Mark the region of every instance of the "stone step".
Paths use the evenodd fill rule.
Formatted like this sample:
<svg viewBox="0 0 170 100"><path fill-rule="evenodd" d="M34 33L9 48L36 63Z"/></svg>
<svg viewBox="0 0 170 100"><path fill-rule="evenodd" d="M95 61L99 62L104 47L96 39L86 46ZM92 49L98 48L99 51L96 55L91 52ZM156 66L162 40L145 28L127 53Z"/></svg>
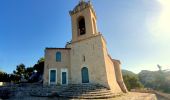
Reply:
<svg viewBox="0 0 170 100"><path fill-rule="evenodd" d="M110 94L114 94L110 92L101 92L103 93L99 92L90 92L86 94L96 95L97 94L101 95Z"/></svg>
<svg viewBox="0 0 170 100"><path fill-rule="evenodd" d="M97 89L99 90L67 90L63 92L71 92L69 93L75 92L79 93L83 92L87 92L90 93L88 92L94 93L98 92L98 93L111 92L110 90L103 90Z"/></svg>
<svg viewBox="0 0 170 100"><path fill-rule="evenodd" d="M84 96L85 97L86 96L88 97L91 96L89 97L94 96L92 97L97 96L117 96L114 94L64 94L59 96Z"/></svg>
<svg viewBox="0 0 170 100"><path fill-rule="evenodd" d="M112 93L99 93L93 94L89 93L83 94L76 94L72 93L74 94L68 93L63 94L58 96L66 97L70 97L74 98L75 97L80 98L84 97L82 98L88 97L92 98L96 98L101 97L99 98L104 97L106 98L107 96L107 98L111 97L115 97L116 95Z"/></svg>
<svg viewBox="0 0 170 100"><path fill-rule="evenodd" d="M99 90L99 91L104 90L109 90L107 89L98 89L96 88L97 89L85 88L81 89L83 88L69 88L69 91L82 90L84 91L89 90L96 91L94 90L98 91Z"/></svg>
<svg viewBox="0 0 170 100"><path fill-rule="evenodd" d="M111 94L113 92L107 91L88 91L90 92L84 91L75 91L69 92L71 91L66 91L62 93L68 93L66 94L72 93L83 94L83 93L96 94L103 94L110 93Z"/></svg>
<svg viewBox="0 0 170 100"><path fill-rule="evenodd" d="M59 96L68 98L72 98L85 99L102 99L111 98L117 96L117 94L112 93L112 91L108 89L107 88L100 85L88 84L82 84L76 85L78 84L73 84L71 85L70 85L64 90L59 93Z"/></svg>
<svg viewBox="0 0 170 100"><path fill-rule="evenodd" d="M112 95L103 95L105 96L102 95L100 96L64 96L62 97L72 98L85 99L101 99L114 98L116 96Z"/></svg>
<svg viewBox="0 0 170 100"><path fill-rule="evenodd" d="M94 86L86 85L82 86L84 85L70 85L70 89L71 87L78 88L106 88L104 87Z"/></svg>
<svg viewBox="0 0 170 100"><path fill-rule="evenodd" d="M100 91L98 92L64 92L60 94L65 94L63 93L68 94L70 93L71 94L115 94L109 91L108 92L106 91Z"/></svg>
<svg viewBox="0 0 170 100"><path fill-rule="evenodd" d="M68 86L79 87L98 87L100 86L90 85L83 85L79 84L81 85L70 85Z"/></svg>

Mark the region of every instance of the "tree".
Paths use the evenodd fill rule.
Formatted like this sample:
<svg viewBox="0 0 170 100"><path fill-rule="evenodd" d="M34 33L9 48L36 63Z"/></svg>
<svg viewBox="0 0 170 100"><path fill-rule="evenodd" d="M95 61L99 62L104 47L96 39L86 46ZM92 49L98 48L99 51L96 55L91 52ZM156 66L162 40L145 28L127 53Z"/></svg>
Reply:
<svg viewBox="0 0 170 100"><path fill-rule="evenodd" d="M33 67L34 70L36 70L36 72L33 72L28 81L31 82L35 82L42 81L42 78L44 70L44 63L45 59L44 58L40 58L37 62Z"/></svg>
<svg viewBox="0 0 170 100"><path fill-rule="evenodd" d="M45 61L45 58L43 57L39 59L37 63L40 63Z"/></svg>
<svg viewBox="0 0 170 100"><path fill-rule="evenodd" d="M25 69L25 76L24 74L25 78L26 79L28 80L30 76L31 76L34 71L34 68L33 67L29 67Z"/></svg>
<svg viewBox="0 0 170 100"><path fill-rule="evenodd" d="M44 70L44 63L45 59L44 58L40 58L37 63L38 64L35 64L33 68L35 68L33 69L40 73L43 74Z"/></svg>
<svg viewBox="0 0 170 100"><path fill-rule="evenodd" d="M123 78L126 86L128 90L139 88L143 88L143 86L139 81L137 77L128 75L124 75Z"/></svg>
<svg viewBox="0 0 170 100"><path fill-rule="evenodd" d="M1 72L0 75L0 82L10 82L10 75L6 73Z"/></svg>
<svg viewBox="0 0 170 100"><path fill-rule="evenodd" d="M16 82L14 83L19 82L20 78L20 76L12 74L10 76L10 81L12 82Z"/></svg>
<svg viewBox="0 0 170 100"><path fill-rule="evenodd" d="M161 70L162 72L162 66L161 66L158 64L157 66L160 72Z"/></svg>
<svg viewBox="0 0 170 100"><path fill-rule="evenodd" d="M0 75L4 74L1 70L0 72Z"/></svg>
<svg viewBox="0 0 170 100"><path fill-rule="evenodd" d="M17 80L19 76L20 80L22 76L26 76L25 71L26 69L24 64L19 64L18 66L17 64L16 70L13 71L14 74L17 78Z"/></svg>

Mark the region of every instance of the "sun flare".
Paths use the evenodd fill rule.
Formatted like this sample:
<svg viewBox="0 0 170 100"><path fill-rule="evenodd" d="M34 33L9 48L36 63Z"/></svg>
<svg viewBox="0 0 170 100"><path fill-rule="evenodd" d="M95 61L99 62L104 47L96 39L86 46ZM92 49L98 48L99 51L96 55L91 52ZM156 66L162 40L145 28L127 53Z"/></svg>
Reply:
<svg viewBox="0 0 170 100"><path fill-rule="evenodd" d="M155 36L162 39L170 39L170 0L158 0L158 1L161 5L161 10L160 15L156 18L152 24L152 30L151 28L153 35L154 33L154 37Z"/></svg>

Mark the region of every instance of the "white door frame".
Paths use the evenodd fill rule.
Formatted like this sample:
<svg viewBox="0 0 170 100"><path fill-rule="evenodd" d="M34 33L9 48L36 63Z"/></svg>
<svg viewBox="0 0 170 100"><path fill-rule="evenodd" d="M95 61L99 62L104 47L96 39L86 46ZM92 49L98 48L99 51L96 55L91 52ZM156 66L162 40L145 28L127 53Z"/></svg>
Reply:
<svg viewBox="0 0 170 100"><path fill-rule="evenodd" d="M57 84L57 68L50 68L49 71L49 85L53 85ZM51 70L55 70L56 72L56 82L52 83L50 82L50 78Z"/></svg>
<svg viewBox="0 0 170 100"><path fill-rule="evenodd" d="M66 68L61 68L61 85L68 85L68 69ZM62 84L62 72L66 72L66 84Z"/></svg>

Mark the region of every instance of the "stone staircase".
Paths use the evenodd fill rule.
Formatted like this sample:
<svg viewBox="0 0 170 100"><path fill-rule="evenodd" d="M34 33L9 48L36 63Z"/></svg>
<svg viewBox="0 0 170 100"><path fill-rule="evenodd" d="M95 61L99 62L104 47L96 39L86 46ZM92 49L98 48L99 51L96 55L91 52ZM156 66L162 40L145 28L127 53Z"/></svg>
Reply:
<svg viewBox="0 0 170 100"><path fill-rule="evenodd" d="M69 86L51 86L47 87L35 88L34 89L30 91L30 95L32 96L41 97L53 97L60 96L58 94L62 91L66 90L68 87Z"/></svg>
<svg viewBox="0 0 170 100"><path fill-rule="evenodd" d="M122 95L121 93L119 94L112 93L110 90L103 86L94 84L73 84L71 85L70 85L63 91L59 93L59 95L60 97L69 98L85 99L104 99L116 97Z"/></svg>

